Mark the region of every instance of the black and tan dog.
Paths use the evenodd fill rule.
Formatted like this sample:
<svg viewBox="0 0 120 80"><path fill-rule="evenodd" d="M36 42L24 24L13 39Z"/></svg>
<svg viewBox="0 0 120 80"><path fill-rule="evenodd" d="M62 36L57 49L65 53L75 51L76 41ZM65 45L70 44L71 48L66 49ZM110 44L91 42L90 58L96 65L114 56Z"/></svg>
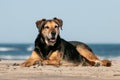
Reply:
<svg viewBox="0 0 120 80"><path fill-rule="evenodd" d="M98 65L107 66L111 66L111 62L107 60L99 60L99 59L93 52L90 47L89 47L85 44L80 42L74 41L69 42L61 38L59 34L60 34L60 32L59 28L63 29L62 28L63 21L62 20L57 18L54 18L50 20L43 19L36 22L36 25L39 31L39 34L35 41L35 47L30 58L20 65L26 67L28 67L37 64L38 62L42 64L43 65L53 65L57 66L64 65L68 66L73 65L83 65L100 66Z"/></svg>

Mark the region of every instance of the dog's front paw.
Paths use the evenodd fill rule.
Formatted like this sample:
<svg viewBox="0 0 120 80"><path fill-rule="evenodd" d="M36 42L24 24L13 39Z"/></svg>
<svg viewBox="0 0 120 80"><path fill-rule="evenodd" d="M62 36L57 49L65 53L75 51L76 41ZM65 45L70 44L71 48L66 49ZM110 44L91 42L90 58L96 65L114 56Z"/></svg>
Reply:
<svg viewBox="0 0 120 80"><path fill-rule="evenodd" d="M33 61L26 61L21 64L19 65L22 67L29 67L35 64L34 63Z"/></svg>
<svg viewBox="0 0 120 80"><path fill-rule="evenodd" d="M40 64L45 65L49 64L49 61L47 60L43 60L45 61L41 61L43 62Z"/></svg>
<svg viewBox="0 0 120 80"><path fill-rule="evenodd" d="M23 63L19 65L22 67L30 67L31 65L31 63L29 62L23 62Z"/></svg>

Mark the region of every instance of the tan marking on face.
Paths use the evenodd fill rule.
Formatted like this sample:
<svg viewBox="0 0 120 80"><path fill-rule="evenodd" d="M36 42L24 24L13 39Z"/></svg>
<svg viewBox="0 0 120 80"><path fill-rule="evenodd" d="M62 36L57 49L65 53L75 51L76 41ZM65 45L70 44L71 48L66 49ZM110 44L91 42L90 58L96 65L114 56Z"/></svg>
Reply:
<svg viewBox="0 0 120 80"><path fill-rule="evenodd" d="M47 40L52 38L51 32L55 32L56 33L55 37L56 39L59 34L59 28L58 24L53 21L48 21L44 26L42 30L42 34L45 39L46 44L49 45L53 45L55 44L50 42Z"/></svg>
<svg viewBox="0 0 120 80"><path fill-rule="evenodd" d="M53 21L48 21L44 26L43 30L42 31L43 36L44 35L48 35L49 34L53 31L57 32L58 34L59 32L59 28L57 24Z"/></svg>

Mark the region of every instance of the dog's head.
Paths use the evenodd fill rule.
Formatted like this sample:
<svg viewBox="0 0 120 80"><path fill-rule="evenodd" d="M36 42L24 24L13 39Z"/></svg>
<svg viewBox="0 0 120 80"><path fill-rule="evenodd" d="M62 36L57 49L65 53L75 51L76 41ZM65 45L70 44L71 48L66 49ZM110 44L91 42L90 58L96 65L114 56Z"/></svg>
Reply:
<svg viewBox="0 0 120 80"><path fill-rule="evenodd" d="M63 21L62 20L57 18L54 18L49 20L43 19L42 19L36 22L36 25L38 29L40 34L41 34L44 39L44 42L49 46L54 46L54 44L55 44L60 31L59 32L59 28L63 29L62 28Z"/></svg>

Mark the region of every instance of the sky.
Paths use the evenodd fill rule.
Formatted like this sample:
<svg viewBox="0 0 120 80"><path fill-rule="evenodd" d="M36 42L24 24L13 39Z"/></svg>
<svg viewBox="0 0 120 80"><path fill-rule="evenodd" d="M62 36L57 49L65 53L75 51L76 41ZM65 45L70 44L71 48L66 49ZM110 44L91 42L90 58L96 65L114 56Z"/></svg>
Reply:
<svg viewBox="0 0 120 80"><path fill-rule="evenodd" d="M60 32L60 36L66 40L70 40L68 41L75 40L80 41L86 43L120 43L120 0L0 0L0 43L34 43L36 36L37 38L38 32L38 31L35 24L36 21L42 19L42 18L51 19L55 17L59 18L63 20L63 30Z"/></svg>

